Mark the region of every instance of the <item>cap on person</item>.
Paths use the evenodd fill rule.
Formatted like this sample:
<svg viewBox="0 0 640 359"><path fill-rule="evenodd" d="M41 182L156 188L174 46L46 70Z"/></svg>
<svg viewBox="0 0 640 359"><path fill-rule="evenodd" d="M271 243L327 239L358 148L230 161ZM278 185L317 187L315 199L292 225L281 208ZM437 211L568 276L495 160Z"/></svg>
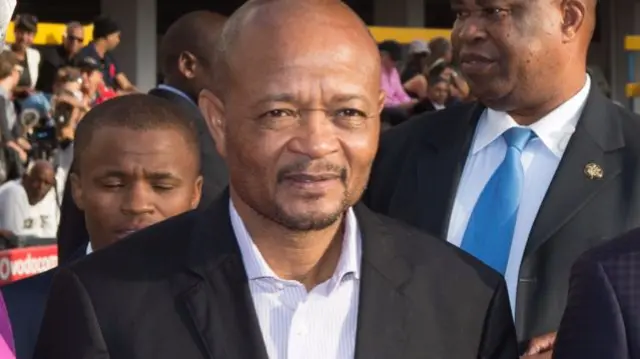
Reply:
<svg viewBox="0 0 640 359"><path fill-rule="evenodd" d="M415 40L410 43L408 52L410 55L419 54L429 54L430 50L427 42L423 40Z"/></svg>
<svg viewBox="0 0 640 359"><path fill-rule="evenodd" d="M75 67L79 68L82 72L87 72L95 70L101 70L101 66L99 62L95 59L91 57L85 57L80 59L75 62Z"/></svg>
<svg viewBox="0 0 640 359"><path fill-rule="evenodd" d="M93 39L105 38L114 33L120 32L120 28L116 22L110 18L106 17L99 17L94 21L93 26Z"/></svg>
<svg viewBox="0 0 640 359"><path fill-rule="evenodd" d="M397 42L392 40L388 40L381 42L378 46L379 51L387 53L391 59L396 62L400 61L402 58L402 49L401 45Z"/></svg>
<svg viewBox="0 0 640 359"><path fill-rule="evenodd" d="M16 16L14 21L15 29L17 30L34 33L37 32L38 19L35 15L29 14L20 14Z"/></svg>

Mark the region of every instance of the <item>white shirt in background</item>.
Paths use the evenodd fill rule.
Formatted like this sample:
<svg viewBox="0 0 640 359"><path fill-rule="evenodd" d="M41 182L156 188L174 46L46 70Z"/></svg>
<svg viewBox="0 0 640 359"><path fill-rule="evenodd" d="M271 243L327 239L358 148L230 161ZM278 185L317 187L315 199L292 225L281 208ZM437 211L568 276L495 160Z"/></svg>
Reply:
<svg viewBox="0 0 640 359"><path fill-rule="evenodd" d="M56 198L56 193L53 189L47 194L43 200L34 205L30 205L28 199L27 194L20 180L12 180L0 186L0 228L10 231L19 236L32 236L42 238L55 238L57 232L59 221L59 210Z"/></svg>

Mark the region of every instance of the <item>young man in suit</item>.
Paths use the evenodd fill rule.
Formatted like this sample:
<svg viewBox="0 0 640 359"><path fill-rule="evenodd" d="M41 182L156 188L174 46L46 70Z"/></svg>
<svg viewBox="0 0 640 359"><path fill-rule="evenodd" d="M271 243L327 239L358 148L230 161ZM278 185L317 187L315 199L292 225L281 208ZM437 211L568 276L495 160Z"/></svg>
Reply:
<svg viewBox="0 0 640 359"><path fill-rule="evenodd" d="M205 211L194 211L135 234L131 238L60 271L53 286L35 358L89 359L106 356L122 359L205 358L402 358L513 359L518 351L505 286L499 275L458 249L407 226L374 214L357 203L365 186L378 143L384 95L380 89L380 58L375 44L362 21L341 1L256 0L245 3L225 26L214 60L217 75L210 82L216 86L200 95L200 105L230 171L230 188Z"/></svg>
<svg viewBox="0 0 640 359"><path fill-rule="evenodd" d="M534 340L529 348L525 345L531 339L557 331L565 304L570 266L585 250L640 224L640 147L635 134L640 132L640 122L637 116L617 106L603 96L586 74L587 51L595 25L596 0L544 1L514 0L506 7L493 7L476 0L451 0L452 7L458 15L452 33L455 55L461 62L461 69L479 103L457 106L412 120L404 126L384 134L364 201L374 210L407 222L465 249L505 274L519 337L525 349L550 349Z"/></svg>
<svg viewBox="0 0 640 359"><path fill-rule="evenodd" d="M200 162L197 133L193 125L184 115L183 110L167 100L147 95L130 95L111 100L91 111L78 125L74 150L76 161L71 177L70 193L85 217L90 243L72 256L77 259L115 243L135 231L197 207L200 196L202 179L199 173ZM32 358L51 283L58 268L6 286L2 290L13 325L17 353L19 358Z"/></svg>
<svg viewBox="0 0 640 359"><path fill-rule="evenodd" d="M218 153L205 121L197 105L199 94L211 76L213 69L209 62L226 17L207 11L196 11L183 16L170 26L164 36L160 47L161 67L164 77L164 83L148 93L152 95L166 99L182 107L198 131L200 144L201 168L203 179L203 189L199 208L204 209L226 188L228 181L228 173L223 160ZM58 237L60 241L59 254L62 261L66 262L73 253L86 245L87 237L83 218L71 198L70 193L65 193L62 205L62 216Z"/></svg>
<svg viewBox="0 0 640 359"><path fill-rule="evenodd" d="M574 265L572 270L568 300L559 331L554 355L555 359L589 358L596 359L637 359L640 355L640 325L640 286L640 230L636 229L584 254Z"/></svg>

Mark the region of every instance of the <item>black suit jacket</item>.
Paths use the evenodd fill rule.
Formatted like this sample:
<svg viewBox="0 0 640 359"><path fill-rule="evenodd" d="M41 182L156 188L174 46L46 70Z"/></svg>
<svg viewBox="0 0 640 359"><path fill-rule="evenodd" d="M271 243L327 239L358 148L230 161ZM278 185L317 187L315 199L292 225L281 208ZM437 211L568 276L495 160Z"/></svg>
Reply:
<svg viewBox="0 0 640 359"><path fill-rule="evenodd" d="M554 359L588 358L593 359L640 359L640 284L640 230L637 229L621 237L586 253L575 264L572 270L568 302L561 324L554 351Z"/></svg>
<svg viewBox="0 0 640 359"><path fill-rule="evenodd" d="M520 341L557 330L565 306L571 265L585 250L616 236L640 224L640 121L638 117L608 100L593 85L583 112L537 215L527 244L520 270L516 303L516 327ZM455 106L417 118L384 133L364 200L373 210L407 222L441 238L446 238L449 218L459 182L478 121L485 108L478 104ZM585 167L590 163L597 164L603 171L603 177L591 179L585 174Z"/></svg>
<svg viewBox="0 0 640 359"><path fill-rule="evenodd" d="M193 211L145 229L60 271L55 278L34 358L39 359L89 359L93 358L142 359L184 358L267 359L240 252L230 222L226 193L205 212ZM356 352L357 359L420 358L439 359L514 359L517 355L517 345L505 286L499 275L456 248L397 222L374 214L363 206L357 206L356 213L363 240L362 270Z"/></svg>
<svg viewBox="0 0 640 359"><path fill-rule="evenodd" d="M16 282L3 287L1 290L7 309L12 326L12 330L14 338L16 353L18 359L31 359L33 356L50 289L53 279L59 268L57 267L42 273ZM78 259L83 257L86 252L86 246L76 252L70 259Z"/></svg>
<svg viewBox="0 0 640 359"><path fill-rule="evenodd" d="M196 127L199 135L201 162L201 172L203 176L203 186L199 209L205 209L226 188L228 181L228 173L226 165L216 149L214 141L199 108L183 96L167 90L157 88L150 91L150 95L161 97L174 102L180 106L188 113ZM88 236L84 220L84 215L77 207L71 196L70 185L71 180L67 179L61 209L61 216L58 233L59 247L59 255L62 262L68 261L70 256L79 248L86 246Z"/></svg>

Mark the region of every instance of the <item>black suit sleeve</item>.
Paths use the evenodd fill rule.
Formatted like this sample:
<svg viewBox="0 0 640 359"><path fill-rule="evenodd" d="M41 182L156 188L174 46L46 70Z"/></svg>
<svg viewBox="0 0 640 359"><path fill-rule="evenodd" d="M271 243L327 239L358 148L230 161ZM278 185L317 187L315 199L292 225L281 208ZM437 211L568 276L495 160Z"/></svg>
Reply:
<svg viewBox="0 0 640 359"><path fill-rule="evenodd" d="M629 359L629 353L627 344L623 317L613 288L605 272L599 263L589 258L583 258L574 264L572 271L567 305L562 319L555 346L553 358L558 359L590 358L595 359Z"/></svg>
<svg viewBox="0 0 640 359"><path fill-rule="evenodd" d="M34 359L109 359L110 357L90 299L84 287L76 275L67 269L62 268L56 275L50 293L37 344L35 350Z"/></svg>
<svg viewBox="0 0 640 359"><path fill-rule="evenodd" d="M478 358L483 359L514 359L519 357L517 339L514 323L512 316L508 294L504 281L502 281L496 289L484 324L484 328L480 350Z"/></svg>

